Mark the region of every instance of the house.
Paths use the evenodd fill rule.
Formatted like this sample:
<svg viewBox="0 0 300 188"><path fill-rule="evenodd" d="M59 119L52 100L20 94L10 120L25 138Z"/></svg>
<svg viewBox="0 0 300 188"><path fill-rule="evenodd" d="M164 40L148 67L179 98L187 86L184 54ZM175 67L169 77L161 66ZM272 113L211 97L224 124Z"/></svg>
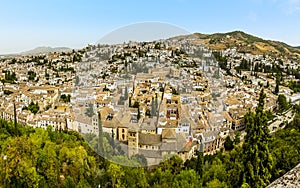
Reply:
<svg viewBox="0 0 300 188"><path fill-rule="evenodd" d="M156 165L160 163L162 159L161 150L160 152L161 146L161 135L153 134L148 134L140 133L138 136L138 154L143 155L147 160L147 164L150 165Z"/></svg>
<svg viewBox="0 0 300 188"><path fill-rule="evenodd" d="M208 155L213 154L221 149L222 145L221 144L221 138L219 135L219 131L217 130L207 130L206 132L200 133L196 135L196 138L200 144L201 145L203 145L203 151L204 155Z"/></svg>
<svg viewBox="0 0 300 188"><path fill-rule="evenodd" d="M199 143L198 145L197 141L192 141L194 140L190 139L189 142L187 142L185 146L178 152L178 156L184 161L192 159L194 157L196 157L197 152L199 149Z"/></svg>

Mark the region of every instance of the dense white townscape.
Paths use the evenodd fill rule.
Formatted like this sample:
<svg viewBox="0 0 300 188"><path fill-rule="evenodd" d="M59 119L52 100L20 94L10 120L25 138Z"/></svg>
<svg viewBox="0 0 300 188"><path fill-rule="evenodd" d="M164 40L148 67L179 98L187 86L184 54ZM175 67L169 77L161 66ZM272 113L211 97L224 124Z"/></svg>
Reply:
<svg viewBox="0 0 300 188"><path fill-rule="evenodd" d="M225 140L227 136L234 138L236 132L242 131L245 127L243 120L244 115L249 111L255 110L260 89L264 88L267 95L265 107L270 112L276 111L278 107L277 93L284 94L291 103L297 102L300 98L298 94L289 87L289 83L298 82L299 78L292 74L284 74L280 77L284 78L279 86L276 76L269 70L274 69L287 71L299 69L299 61L285 58L276 58L266 55L256 55L238 52L235 48L219 51L213 51L205 47L197 38L188 37L148 42L132 42L114 45L89 45L86 49L69 52L42 54L35 56L2 56L0 60L0 77L2 81L0 87L0 117L6 120L12 121L14 117L14 104L16 111L18 123L35 127L77 131L85 135L96 135L104 133L115 139L119 152L124 152L127 156L142 155L146 158L149 165L159 163L166 155L177 154L184 160L189 159L195 155L197 151L202 151L206 154L212 154L223 149ZM274 131L282 126L285 121L290 121L292 114L288 112L287 115L283 114L270 118L270 131Z"/></svg>

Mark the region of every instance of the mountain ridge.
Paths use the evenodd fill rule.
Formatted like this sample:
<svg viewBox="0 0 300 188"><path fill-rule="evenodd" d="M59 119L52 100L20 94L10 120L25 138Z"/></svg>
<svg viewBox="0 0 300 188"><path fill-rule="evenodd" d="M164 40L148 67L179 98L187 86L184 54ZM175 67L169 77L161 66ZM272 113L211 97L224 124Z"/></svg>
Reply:
<svg viewBox="0 0 300 188"><path fill-rule="evenodd" d="M35 55L54 52L64 52L71 51L71 49L67 47L53 47L45 46L42 46L38 47L34 48L34 49L19 53L21 55Z"/></svg>
<svg viewBox="0 0 300 188"><path fill-rule="evenodd" d="M203 43L207 45L213 50L224 50L230 48L236 48L238 52L251 53L257 55L268 55L279 56L292 57L296 57L300 58L300 47L294 47L285 43L280 41L270 40L265 39L246 33L242 31L231 31L233 32L221 33L207 34L197 33L191 34L202 40Z"/></svg>

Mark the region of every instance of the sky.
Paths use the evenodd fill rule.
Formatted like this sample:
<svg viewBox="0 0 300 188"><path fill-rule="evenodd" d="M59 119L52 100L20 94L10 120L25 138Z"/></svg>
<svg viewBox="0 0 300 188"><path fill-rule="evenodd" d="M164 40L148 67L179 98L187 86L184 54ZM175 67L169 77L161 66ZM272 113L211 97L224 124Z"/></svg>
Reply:
<svg viewBox="0 0 300 188"><path fill-rule="evenodd" d="M139 23L152 21L172 24L193 33L194 32L206 33L225 32L240 30L263 38L282 41L295 46L300 46L300 0L206 0L208 1L199 0L93 0L0 0L0 54L14 53L29 50L39 46L82 48L89 44L93 44L107 34L118 28L135 23Z"/></svg>

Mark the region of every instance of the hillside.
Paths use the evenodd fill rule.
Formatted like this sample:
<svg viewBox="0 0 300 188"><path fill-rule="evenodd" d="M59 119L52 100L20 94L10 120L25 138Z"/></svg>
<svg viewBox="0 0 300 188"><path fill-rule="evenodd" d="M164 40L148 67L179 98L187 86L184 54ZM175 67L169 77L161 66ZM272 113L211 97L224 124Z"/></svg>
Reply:
<svg viewBox="0 0 300 188"><path fill-rule="evenodd" d="M21 53L21 55L34 55L46 53L55 52L64 52L71 51L71 49L66 47L56 47L54 48L50 47L37 47L37 48L24 52Z"/></svg>
<svg viewBox="0 0 300 188"><path fill-rule="evenodd" d="M289 45L282 42L269 40L265 40L261 38L245 33L241 31L236 31L227 33L203 34L199 33L192 34L202 40L203 43L207 45L214 50L223 50L229 48L236 48L240 52L250 53L260 55L269 55L276 56L291 57L295 57L300 58L300 47L293 47Z"/></svg>

